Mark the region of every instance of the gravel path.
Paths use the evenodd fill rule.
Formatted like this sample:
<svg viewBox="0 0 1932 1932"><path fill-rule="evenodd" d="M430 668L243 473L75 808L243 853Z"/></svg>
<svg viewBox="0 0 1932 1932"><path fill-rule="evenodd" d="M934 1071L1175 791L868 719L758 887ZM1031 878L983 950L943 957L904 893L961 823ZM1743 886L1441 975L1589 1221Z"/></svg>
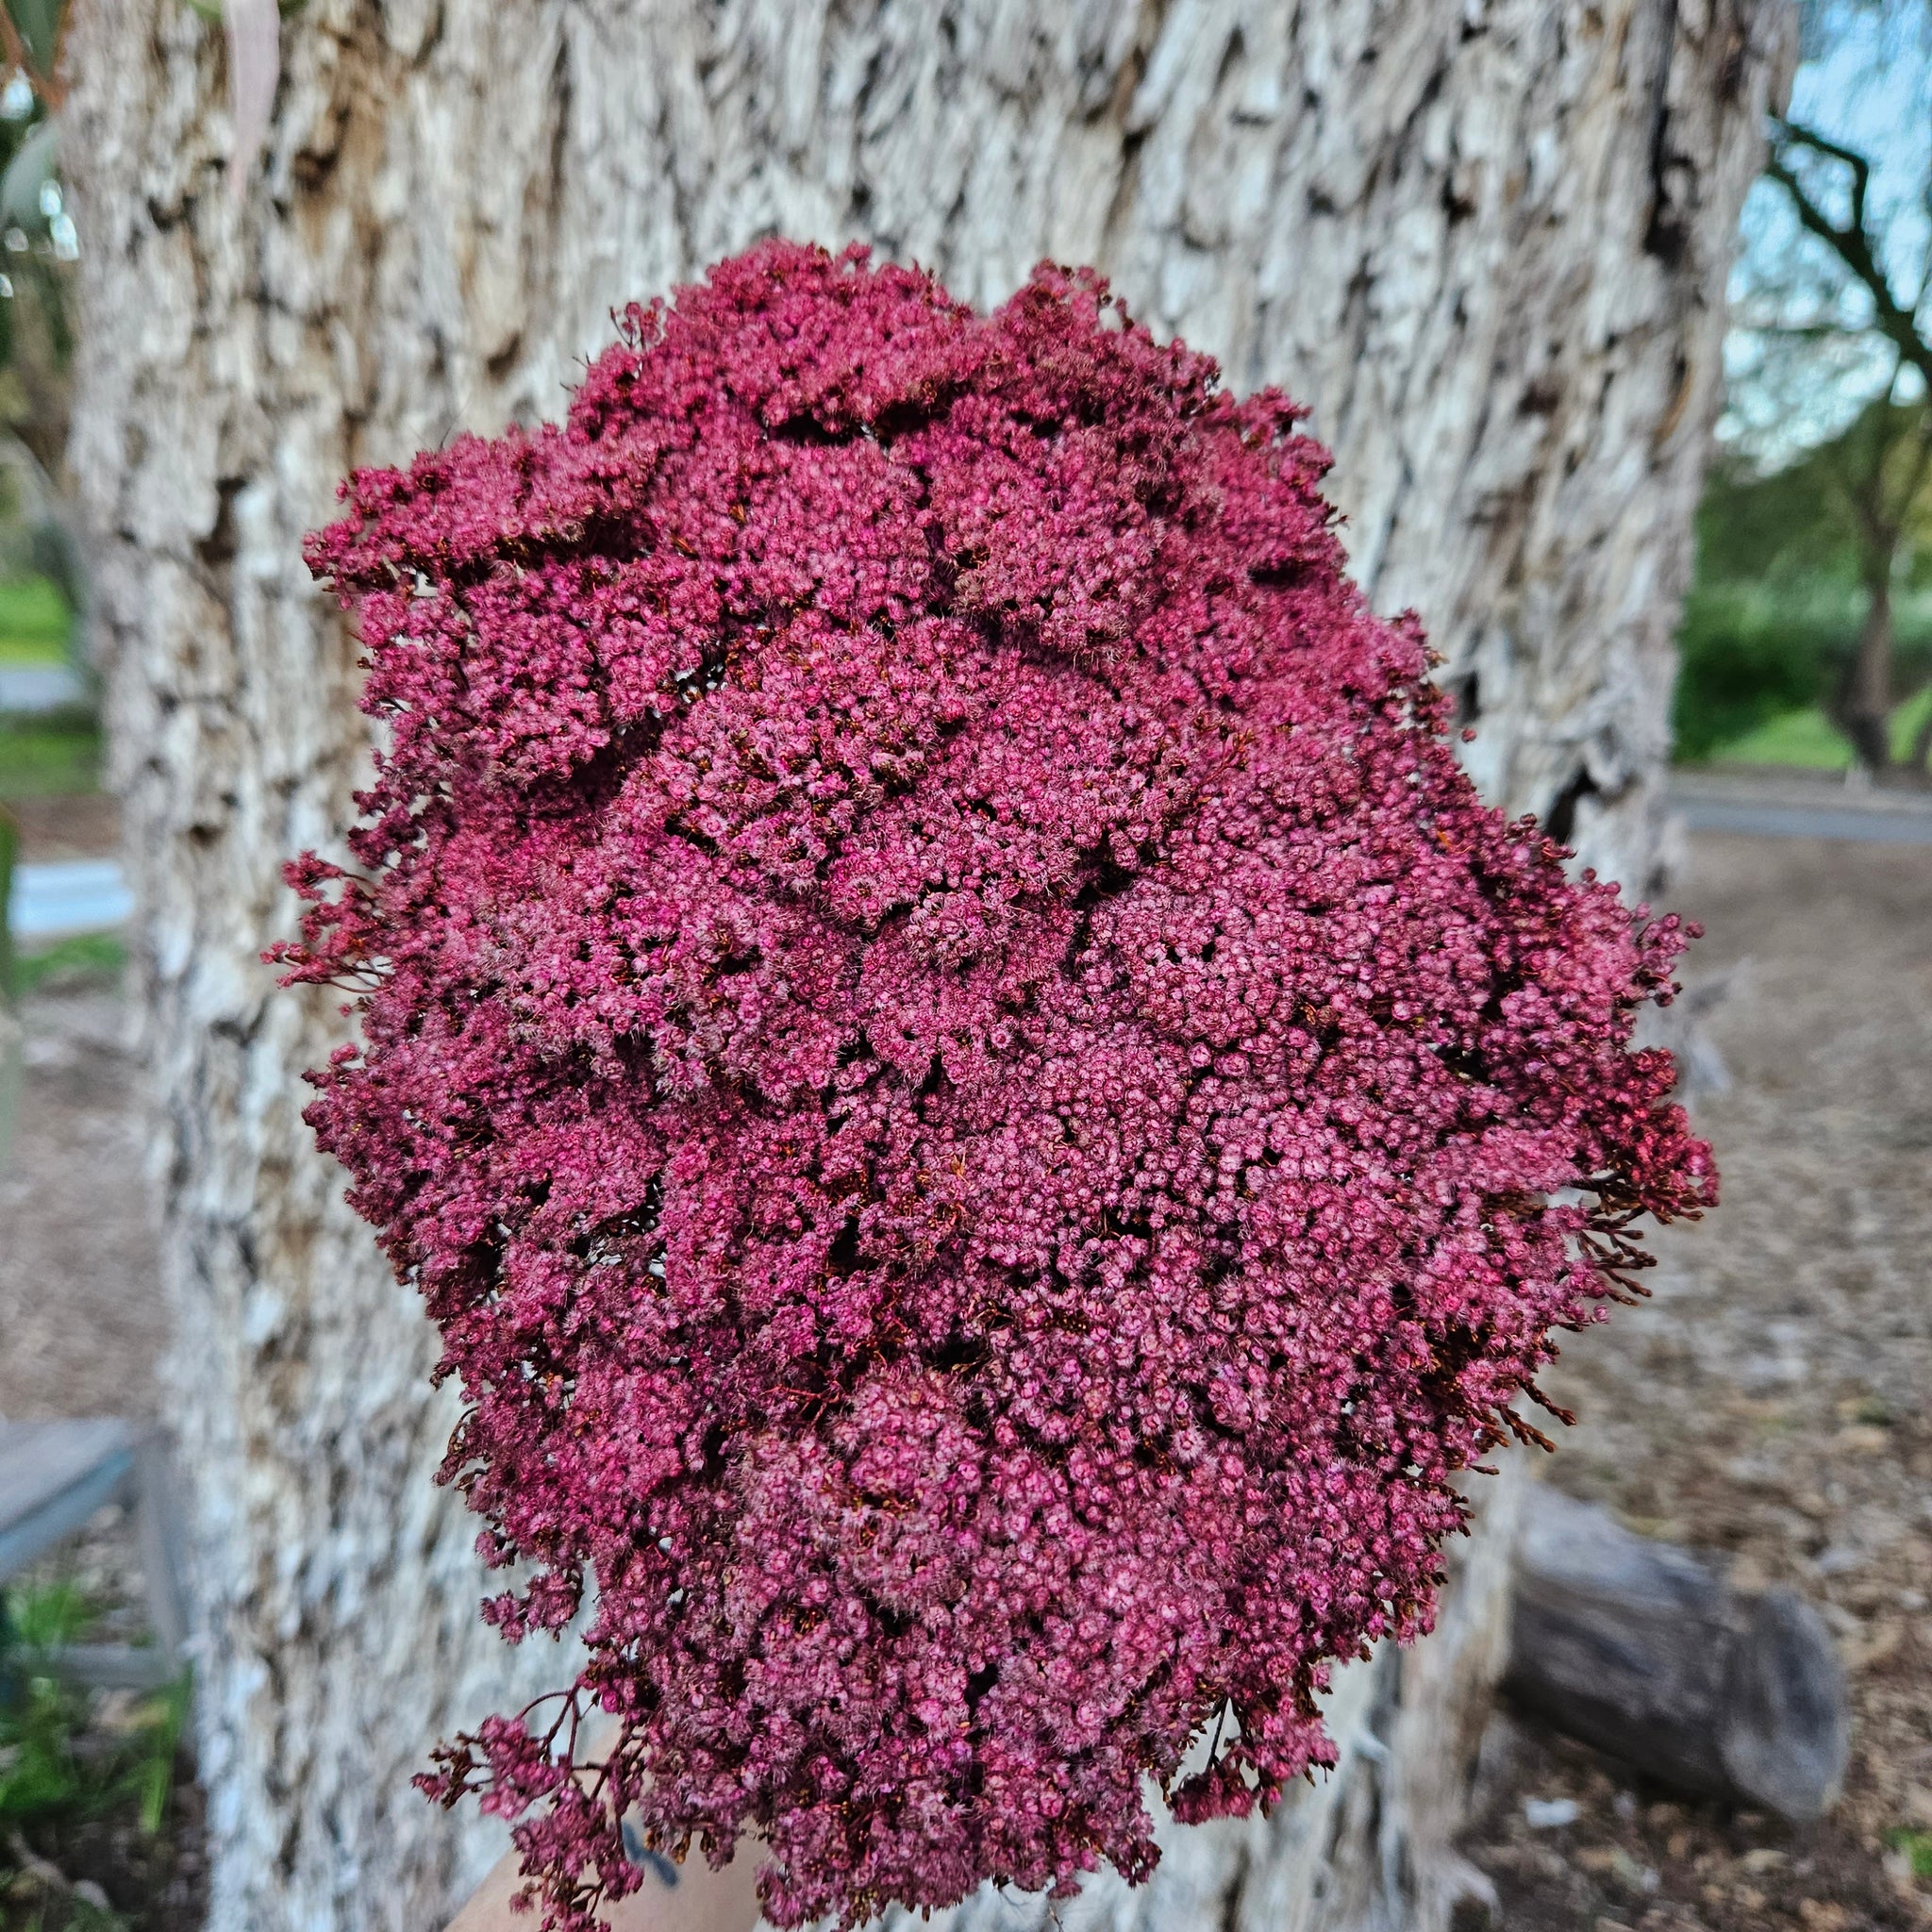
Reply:
<svg viewBox="0 0 1932 1932"><path fill-rule="evenodd" d="M1690 831L1740 834L1795 840L1917 844L1932 844L1932 811L1907 809L1888 810L1858 807L1761 804L1713 798L1695 798L1680 801L1680 809Z"/></svg>
<svg viewBox="0 0 1932 1932"><path fill-rule="evenodd" d="M102 1413L146 1416L156 1408L153 1365L167 1333L158 1279L143 1139L134 1100L136 1071L125 1043L126 1009L110 990L96 990L34 996L25 1004L25 1074L10 1152L0 1174L0 1413L15 1421Z"/></svg>

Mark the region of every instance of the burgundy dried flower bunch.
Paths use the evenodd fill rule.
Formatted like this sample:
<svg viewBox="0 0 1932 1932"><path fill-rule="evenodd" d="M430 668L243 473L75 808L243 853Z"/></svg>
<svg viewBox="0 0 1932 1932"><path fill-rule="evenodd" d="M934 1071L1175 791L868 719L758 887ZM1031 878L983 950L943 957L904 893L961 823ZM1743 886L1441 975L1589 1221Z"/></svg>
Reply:
<svg viewBox="0 0 1932 1932"><path fill-rule="evenodd" d="M445 1467L487 1522L485 1556L533 1570L486 1613L512 1640L591 1612L574 1689L446 1751L431 1789L507 1814L556 1926L636 1885L615 1820L631 1808L655 1846L724 1857L745 1829L764 1839L764 1909L777 1924L957 1900L985 1877L1066 1888L1104 1858L1138 1879L1156 1859L1141 1782L1151 1773L1185 1820L1246 1811L1332 1755L1313 1701L1331 1662L1427 1627L1459 1469L1511 1431L1555 1330L1591 1322L1641 1263L1632 1222L1692 1213L1715 1197L1709 1158L1671 1101L1670 1057L1629 1049L1635 1009L1667 994L1683 931L1561 872L1557 846L1480 805L1454 758L1418 627L1374 618L1350 582L1318 485L1328 460L1278 392L1235 401L1208 360L1134 326L1096 276L1045 268L996 315L977 317L924 274L774 242L625 322L558 427L458 444L355 479L308 560L359 614L369 712L389 727L348 874L310 857L291 871L311 904L290 977L357 988L363 1041L332 1059L308 1115L401 1274L421 1287L468 1404ZM1190 1737L1231 1708L1219 1761L1182 1780ZM601 1770L573 1759L593 1705L619 1725Z"/></svg>

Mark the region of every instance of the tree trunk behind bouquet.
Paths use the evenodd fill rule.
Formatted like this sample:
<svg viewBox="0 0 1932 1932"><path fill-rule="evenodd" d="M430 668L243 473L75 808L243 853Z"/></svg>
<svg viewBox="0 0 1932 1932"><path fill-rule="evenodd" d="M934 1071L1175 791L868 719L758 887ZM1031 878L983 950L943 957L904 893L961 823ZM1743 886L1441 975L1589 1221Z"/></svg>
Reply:
<svg viewBox="0 0 1932 1932"><path fill-rule="evenodd" d="M1715 404L1731 239L1791 38L1783 0L314 0L282 25L282 75L265 146L238 202L224 185L230 138L222 34L181 0L77 0L63 149L83 225L83 342L73 452L97 542L98 625L132 865L175 1341L173 1400L192 1482L216 1932L429 1927L499 1844L501 1828L433 1811L407 1785L437 1737L568 1673L548 1650L511 1653L479 1624L473 1523L429 1481L453 1409L425 1385L431 1341L301 1125L301 1073L343 1034L331 999L278 992L257 954L294 921L276 865L300 847L337 848L366 749L352 641L298 556L351 465L396 462L455 432L560 415L575 372L611 337L608 313L774 230L919 259L975 304L999 301L1042 256L1099 264L1149 324L1217 354L1236 389L1277 382L1312 406L1359 576L1379 608L1420 609L1478 735L1471 762L1497 802L1543 814L1593 862L1645 890L1658 866L1673 632ZM1507 1506L1485 1516L1429 1645L1345 1673L1335 1698L1343 1773L1268 1822L1184 1835L1134 1911L1166 1932L1200 1925L1441 1925L1458 1879L1446 1844L1501 1641ZM1033 1923L1038 1907L977 1902L966 1918Z"/></svg>

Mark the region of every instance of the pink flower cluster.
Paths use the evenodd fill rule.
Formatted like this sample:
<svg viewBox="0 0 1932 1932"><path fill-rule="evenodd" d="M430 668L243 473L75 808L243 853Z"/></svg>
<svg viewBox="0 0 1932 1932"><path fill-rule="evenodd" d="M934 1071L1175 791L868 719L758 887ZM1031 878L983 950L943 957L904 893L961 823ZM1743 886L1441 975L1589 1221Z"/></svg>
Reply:
<svg viewBox="0 0 1932 1932"><path fill-rule="evenodd" d="M1667 994L1682 931L1564 874L1551 841L1482 807L1455 761L1418 627L1376 620L1349 581L1319 484L1327 461L1279 393L1230 398L1210 361L1134 326L1097 277L1048 268L985 319L920 273L773 242L625 322L558 427L456 445L355 479L308 560L359 614L369 712L388 727L349 874L310 858L290 873L311 902L290 976L358 989L363 1039L320 1073L308 1118L437 1323L468 1404L445 1470L488 1521L485 1555L532 1571L486 1612L512 1639L588 1614L587 1660L569 1692L447 1749L430 1788L508 1814L555 1926L635 1886L617 1819L673 1855L762 1836L764 1908L776 1924L956 1901L984 1878L1066 1889L1104 1858L1137 1878L1154 1863L1143 1774L1190 1819L1246 1811L1332 1756L1314 1702L1331 1662L1425 1628L1458 1502L1450 1478L1508 1432L1552 1342L1629 1286L1637 1217L1690 1214L1715 1197L1709 1157L1670 1100L1670 1057L1628 1047L1636 1008ZM1218 1761L1183 1781L1189 1739L1232 1707ZM618 1721L600 1770L575 1758L594 1705Z"/></svg>

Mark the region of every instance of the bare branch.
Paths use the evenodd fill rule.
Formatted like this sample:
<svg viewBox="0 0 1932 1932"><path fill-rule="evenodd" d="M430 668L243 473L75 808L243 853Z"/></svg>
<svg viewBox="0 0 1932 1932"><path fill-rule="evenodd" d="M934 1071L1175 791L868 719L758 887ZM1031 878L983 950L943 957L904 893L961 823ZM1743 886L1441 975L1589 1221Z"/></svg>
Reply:
<svg viewBox="0 0 1932 1932"><path fill-rule="evenodd" d="M1908 478L1901 493L1902 509L1899 521L1902 528L1932 466L1932 401L1921 406Z"/></svg>
<svg viewBox="0 0 1932 1932"><path fill-rule="evenodd" d="M1735 325L1754 335L1784 341L1835 341L1862 334L1866 331L1840 323L1793 324L1776 323L1754 323L1746 319Z"/></svg>
<svg viewBox="0 0 1932 1932"><path fill-rule="evenodd" d="M1779 122L1777 142L1767 165L1767 174L1784 189L1803 226L1828 245L1874 303L1874 328L1895 346L1903 361L1915 368L1932 389L1932 345L1919 328L1914 311L1897 299L1880 262L1866 218L1871 164L1855 151L1789 120ZM1851 222L1840 226L1815 200L1791 165L1791 149L1803 147L1852 169Z"/></svg>
<svg viewBox="0 0 1932 1932"><path fill-rule="evenodd" d="M1858 153L1787 118L1780 122L1780 132L1785 140L1843 163L1851 168L1853 176L1850 229L1863 234L1866 227L1866 210L1871 171L1869 161Z"/></svg>

